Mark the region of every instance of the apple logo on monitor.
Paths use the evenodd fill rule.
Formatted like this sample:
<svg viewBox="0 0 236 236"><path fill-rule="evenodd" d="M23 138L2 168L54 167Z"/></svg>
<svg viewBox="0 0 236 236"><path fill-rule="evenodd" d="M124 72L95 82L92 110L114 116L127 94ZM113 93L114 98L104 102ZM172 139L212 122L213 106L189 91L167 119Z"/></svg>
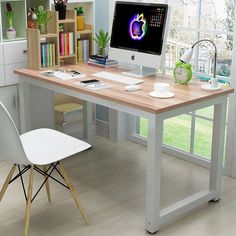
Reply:
<svg viewBox="0 0 236 236"><path fill-rule="evenodd" d="M133 40L140 40L145 36L146 30L146 21L143 14L137 14L130 20L129 31L130 35Z"/></svg>

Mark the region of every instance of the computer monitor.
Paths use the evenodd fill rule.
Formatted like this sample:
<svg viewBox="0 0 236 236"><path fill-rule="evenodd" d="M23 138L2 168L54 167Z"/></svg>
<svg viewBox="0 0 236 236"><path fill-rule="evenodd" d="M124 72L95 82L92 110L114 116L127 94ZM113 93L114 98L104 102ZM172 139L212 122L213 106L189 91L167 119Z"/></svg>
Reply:
<svg viewBox="0 0 236 236"><path fill-rule="evenodd" d="M111 37L109 51L109 58L122 62L140 66L141 69L137 71L126 73L138 77L143 77L155 73L156 69L160 69L162 66L164 61L166 48L166 40L168 32L169 14L169 6L165 4L150 3L146 3L130 1L115 1L112 7L114 14L111 16L113 21L111 28ZM151 70L147 70L147 68L154 68ZM147 67L146 70L143 68Z"/></svg>

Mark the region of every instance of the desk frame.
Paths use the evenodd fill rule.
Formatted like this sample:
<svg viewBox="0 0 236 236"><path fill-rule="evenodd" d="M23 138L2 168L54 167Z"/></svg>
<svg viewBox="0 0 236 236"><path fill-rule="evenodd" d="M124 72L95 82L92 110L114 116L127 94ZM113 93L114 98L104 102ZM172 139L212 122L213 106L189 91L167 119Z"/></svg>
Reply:
<svg viewBox="0 0 236 236"><path fill-rule="evenodd" d="M172 109L173 110L157 114L151 113L103 99L68 89L60 86L37 80L20 76L19 92L20 104L20 122L21 132L26 131L25 121L30 112L27 109L27 101L29 101L30 93L30 86L38 86L45 89L69 95L87 101L86 112L87 110L87 120L86 124L87 134L87 140L91 143L93 143L93 114L93 103L108 107L116 110L136 116L144 117L148 119L148 128L147 151L148 156L147 160L146 179L146 230L151 233L157 232L160 228L160 226L176 219L180 216L203 204L211 200L216 201L220 200L223 152L224 145L225 127L226 117L227 97L229 96L224 94L221 96L192 104L184 107ZM200 109L214 105L213 136L210 173L209 188L203 190L177 202L163 209L160 209L160 194L161 172L161 150L163 138L163 123L165 119L190 112L194 110Z"/></svg>

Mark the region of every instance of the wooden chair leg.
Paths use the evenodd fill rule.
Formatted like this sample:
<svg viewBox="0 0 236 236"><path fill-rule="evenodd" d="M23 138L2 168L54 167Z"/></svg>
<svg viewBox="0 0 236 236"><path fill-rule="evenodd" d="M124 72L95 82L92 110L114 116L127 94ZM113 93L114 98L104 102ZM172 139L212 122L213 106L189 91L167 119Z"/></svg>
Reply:
<svg viewBox="0 0 236 236"><path fill-rule="evenodd" d="M65 171L65 170L62 164L60 162L59 164L59 168L62 175L63 176L66 183L69 188L69 189L74 200L76 204L80 211L82 217L86 224L89 225L89 222L85 213L81 205L80 200L78 194L75 189L72 183L72 182Z"/></svg>
<svg viewBox="0 0 236 236"><path fill-rule="evenodd" d="M32 165L30 171L29 181L27 197L26 208L25 223L24 236L28 236L29 226L30 218L31 202L32 198L33 184L34 169L34 165Z"/></svg>
<svg viewBox="0 0 236 236"><path fill-rule="evenodd" d="M10 181L11 181L13 175L16 168L16 164L15 166L14 164L10 171L5 181L0 193L0 203L6 191Z"/></svg>
<svg viewBox="0 0 236 236"><path fill-rule="evenodd" d="M51 202L51 197L49 184L49 180L48 178L45 184L47 193L48 201ZM47 167L45 164L43 167L43 171L46 172L47 171ZM45 174L44 176L45 180L47 177Z"/></svg>

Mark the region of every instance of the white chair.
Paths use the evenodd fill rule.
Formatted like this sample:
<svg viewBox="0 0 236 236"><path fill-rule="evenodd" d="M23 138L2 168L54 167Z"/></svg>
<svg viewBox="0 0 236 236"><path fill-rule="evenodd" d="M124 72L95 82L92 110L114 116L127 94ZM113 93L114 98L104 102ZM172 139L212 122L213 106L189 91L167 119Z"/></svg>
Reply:
<svg viewBox="0 0 236 236"><path fill-rule="evenodd" d="M64 168L60 161L61 160L72 155L83 151L91 147L91 145L87 143L57 131L50 129L43 128L30 131L21 135L20 136L15 125L4 105L0 101L0 158L8 162L13 163L13 165L5 181L0 193L0 202L9 184L20 177L26 201L26 209L25 222L24 235L28 236L31 204L34 199L45 183L49 203L51 200L48 178L50 178L56 181L65 187L69 189L75 202L81 213L81 215L86 224L88 224L87 218L81 206L79 198L71 181L66 173ZM44 182L34 196L32 195L33 189L33 183L34 171L38 172L44 176ZM30 169L28 190L27 195L24 185L22 175ZM54 170L56 170L64 180L65 184L51 176ZM13 178L12 178L15 171L17 166L19 173ZM24 166L22 170L20 166Z"/></svg>

